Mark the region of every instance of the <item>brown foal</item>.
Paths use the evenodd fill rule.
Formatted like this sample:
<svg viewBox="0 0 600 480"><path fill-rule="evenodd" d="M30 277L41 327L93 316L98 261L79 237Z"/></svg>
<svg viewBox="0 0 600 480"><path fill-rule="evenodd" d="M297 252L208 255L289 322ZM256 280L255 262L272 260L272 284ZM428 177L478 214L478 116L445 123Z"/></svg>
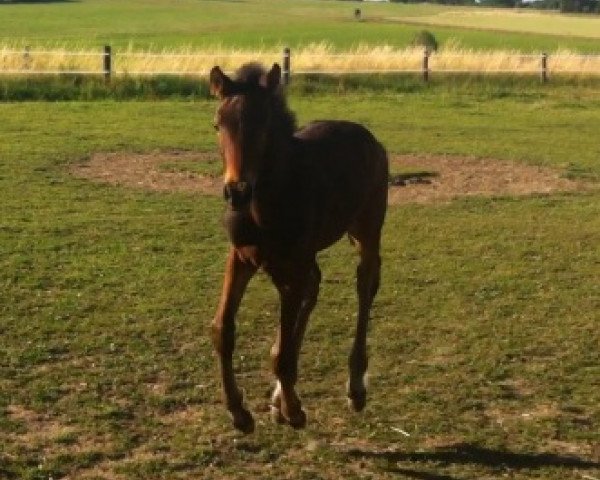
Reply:
<svg viewBox="0 0 600 480"><path fill-rule="evenodd" d="M306 416L294 388L298 377L297 364L306 324L317 300L321 275L316 259L317 253L331 245L347 233L357 247L360 258L357 270L358 316L355 338L349 358L349 377L347 393L352 406L357 411L363 410L366 402L365 374L367 367L366 337L370 308L379 286L381 262L379 253L381 232L387 205L388 161L385 150L367 129L360 125L344 121L316 121L298 130L294 116L289 110L280 85L281 69L276 63L269 72L256 64L246 64L231 79L215 66L210 73L211 91L221 100L214 120L224 164L224 196L228 205L225 218L225 225L231 244L227 260L221 299L213 323L213 342L219 357L224 401L237 429L250 434L254 428L253 417L245 407L233 373L232 358L235 340L235 316L248 283L257 270L261 267L272 280L280 296L280 321L277 336L271 352L274 373L277 381L272 400L272 414L277 421L299 428L306 424Z"/></svg>

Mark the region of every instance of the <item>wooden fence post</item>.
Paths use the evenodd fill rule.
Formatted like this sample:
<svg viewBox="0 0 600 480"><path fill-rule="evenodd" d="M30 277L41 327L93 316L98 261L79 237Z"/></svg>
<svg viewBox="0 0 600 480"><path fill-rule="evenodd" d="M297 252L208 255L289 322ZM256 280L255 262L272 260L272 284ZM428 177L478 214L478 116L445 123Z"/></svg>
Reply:
<svg viewBox="0 0 600 480"><path fill-rule="evenodd" d="M423 66L422 70L423 80L428 83L429 77L429 50L426 46L424 50L423 62Z"/></svg>
<svg viewBox="0 0 600 480"><path fill-rule="evenodd" d="M105 82L109 83L111 79L112 69L112 57L111 46L107 45L104 46L103 65L103 70Z"/></svg>
<svg viewBox="0 0 600 480"><path fill-rule="evenodd" d="M548 79L547 60L548 57L546 53L542 53L541 62L541 81L542 83L546 83Z"/></svg>
<svg viewBox="0 0 600 480"><path fill-rule="evenodd" d="M32 58L30 52L31 48L28 44L24 49L23 60L23 64L24 70L29 70L31 67L32 62Z"/></svg>
<svg viewBox="0 0 600 480"><path fill-rule="evenodd" d="M283 51L283 72L282 80L284 85L286 86L290 83L291 69L291 51L289 47L285 47Z"/></svg>

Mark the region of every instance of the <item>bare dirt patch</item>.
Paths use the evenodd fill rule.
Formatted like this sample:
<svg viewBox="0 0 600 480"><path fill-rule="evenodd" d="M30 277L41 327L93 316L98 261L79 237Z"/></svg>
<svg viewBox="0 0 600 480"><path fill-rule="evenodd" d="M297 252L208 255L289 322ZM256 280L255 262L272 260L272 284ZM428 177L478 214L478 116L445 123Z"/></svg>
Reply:
<svg viewBox="0 0 600 480"><path fill-rule="evenodd" d="M19 405L9 405L7 408L8 417L12 420L17 421L23 425L25 431L14 435L14 440L29 446L42 446L59 438L74 432L74 429L53 419L46 415L40 414Z"/></svg>
<svg viewBox="0 0 600 480"><path fill-rule="evenodd" d="M213 195L222 193L222 183L220 178L199 174L189 171L185 171L185 166L193 162L206 163L215 159L215 155L206 153L170 151L171 152L155 152L143 154L129 153L94 153L87 162L74 165L71 169L71 173L75 176L113 185L158 191L192 192ZM167 171L162 166L182 164L183 171Z"/></svg>
<svg viewBox="0 0 600 480"><path fill-rule="evenodd" d="M585 190L591 188L590 184L583 181L576 181L561 177L561 170L495 160L452 156L390 155L392 171L427 172L427 176L419 177L414 181L400 182L404 185L390 185L389 204L447 202L456 198L468 196L516 196ZM215 161L215 154L192 152L169 151L140 154L126 153L97 153L91 156L88 161L73 166L70 171L75 176L113 185L158 191L167 191L197 193L209 195L221 195L222 184L219 176L203 174L187 167ZM181 165L181 169L171 167Z"/></svg>

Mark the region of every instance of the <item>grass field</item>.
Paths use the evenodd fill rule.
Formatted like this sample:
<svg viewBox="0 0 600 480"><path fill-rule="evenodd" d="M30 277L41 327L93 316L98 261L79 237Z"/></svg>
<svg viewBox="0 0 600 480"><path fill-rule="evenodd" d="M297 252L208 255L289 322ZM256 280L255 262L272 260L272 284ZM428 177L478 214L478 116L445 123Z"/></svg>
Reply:
<svg viewBox="0 0 600 480"><path fill-rule="evenodd" d="M425 27L431 29L442 44L450 40L465 48L552 52L561 49L584 52L598 52L598 44L600 19L594 16L561 15L553 13L514 12L509 10L474 9L412 4L361 4L364 22L356 22L353 18L355 3L311 0L284 2L276 0L254 0L245 2L180 0L129 1L125 3L117 0L86 0L79 2L51 2L40 4L0 4L0 15L4 24L0 36L0 45L65 46L71 48L98 47L108 43L121 50L133 44L135 49L152 49L170 47L211 47L220 46L255 49L277 45L295 48L327 40L336 47L346 49L362 44L374 45L387 44L396 47L406 47L418 31Z"/></svg>
<svg viewBox="0 0 600 480"><path fill-rule="evenodd" d="M268 405L272 380L269 357L278 315L277 294L262 274L252 282L239 314L235 368L258 424L251 437L234 433L221 402L208 329L218 300L227 241L221 225L222 201L217 197L104 185L71 176L69 169L97 152L215 152L216 145L212 123L216 102L207 98L205 85L185 80L186 95L163 101L115 101L124 98L165 98L170 90L166 80L157 78L150 94L142 93L147 86L124 82L105 87L91 82L79 96L57 84L54 98L110 98L104 101L0 103L0 480L91 479L290 479L529 480L600 479L600 201L599 88L596 81L538 83L532 79L433 81L427 85L418 80L344 77L296 81L290 87L290 102L301 124L316 118L350 119L367 125L392 153L469 156L554 168L563 176L589 182L588 191L517 197L467 197L447 203L391 206L383 237L383 282L374 307L369 342L371 356L369 402L361 416L347 411L344 387L356 306L353 247L343 241L320 256L323 278L320 300L309 325L301 359L299 391L309 418L306 430L296 431L270 423ZM365 22L350 20L355 3L303 1L92 1L0 5L0 44L94 48L106 43L125 48L161 49L206 47L269 48L326 41L338 49L384 41L402 49L422 26L410 22L446 23L450 26L432 28L441 40L456 39L467 48L492 49L597 51L596 18L539 14L546 26L538 32L514 12L514 28L528 32L493 32L471 27L471 10L418 5L363 5ZM214 165L187 165L185 172L213 172ZM182 164L164 163L162 171L180 170ZM574 26L587 37L566 37Z"/></svg>
<svg viewBox="0 0 600 480"><path fill-rule="evenodd" d="M133 1L126 4L112 0L88 0L81 2L53 2L38 4L1 4L0 9L5 26L0 34L0 75L14 71L51 72L77 71L101 73L103 68L102 45L109 44L114 49L113 70L118 75L165 73L204 75L216 62L228 69L249 59L259 59L268 63L280 61L284 45L292 48L292 69L297 72L324 72L421 70L423 49L412 45L415 35L425 27L434 33L440 46L429 62L431 70L455 72L474 71L491 73L508 72L535 74L539 72L542 52L550 54L548 65L550 75L570 73L597 75L600 70L599 41L600 35L600 18L520 10L454 7L422 4L362 4L363 18L360 22L353 19L354 4L332 1L304 0L291 3L272 0L254 0L246 2L184 0L176 2L165 0L150 2Z"/></svg>
<svg viewBox="0 0 600 480"><path fill-rule="evenodd" d="M299 389L310 417L307 431L298 432L269 424L267 408L270 379L268 354L277 314L276 295L263 276L253 282L240 312L236 368L258 422L257 432L251 437L238 437L221 407L208 332L219 289L226 242L220 226L221 200L211 197L150 192L98 185L72 178L65 168L95 151L214 150L213 101L193 102L23 103L0 105L3 141L0 145L0 218L0 477L5 478L216 478L358 478L459 479L473 478L560 479L599 475L600 370L598 349L600 196L596 193L491 199L473 198L443 205L391 207L383 240L384 278L371 326L371 403L360 417L346 410L343 388L355 306L351 247L344 242L320 256L324 277L321 299L307 333ZM598 96L582 89L579 99L560 89L491 95L480 87L462 91L427 91L411 94L294 95L291 101L302 123L313 118L347 118L366 123L393 152L454 153L554 166L568 173L597 179L600 174L595 128L600 118Z"/></svg>
<svg viewBox="0 0 600 480"><path fill-rule="evenodd" d="M600 70L600 59L599 54L600 18L520 10L454 7L422 4L362 4L363 18L360 22L353 19L353 5L346 2L306 0L291 3L272 0L254 0L246 2L184 0L175 2L169 0L120 2L112 0L88 0L81 2L64 2L1 4L0 9L5 26L0 34L0 74L26 70L34 72L101 72L103 68L102 46L108 44L114 49L113 70L118 75L165 73L204 75L216 62L228 69L249 59L259 59L268 63L280 61L283 47L292 47L292 67L295 72L324 72L421 70L423 49L411 45L416 34L424 28L430 29L438 40L441 49L431 56L429 64L432 71L500 73L507 72L534 74L539 72L542 52L550 53L548 67L550 75L570 73L596 75Z"/></svg>
<svg viewBox="0 0 600 480"><path fill-rule="evenodd" d="M511 9L481 8L458 7L448 8L443 6L422 4L420 12L400 12L399 16L389 20L432 26L443 26L463 28L489 30L499 32L517 32L534 34L557 35L586 38L600 38L600 19L592 15L567 15L554 12Z"/></svg>

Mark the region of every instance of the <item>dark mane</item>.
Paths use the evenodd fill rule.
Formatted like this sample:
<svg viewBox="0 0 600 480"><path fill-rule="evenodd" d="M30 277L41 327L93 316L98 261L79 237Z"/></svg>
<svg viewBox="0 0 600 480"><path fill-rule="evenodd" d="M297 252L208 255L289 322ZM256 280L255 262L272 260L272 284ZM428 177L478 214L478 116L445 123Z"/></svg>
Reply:
<svg viewBox="0 0 600 480"><path fill-rule="evenodd" d="M288 107L281 84L273 93L272 98L272 105L273 109L272 114L275 120L274 125L276 125L281 134L287 136L291 136L297 129L297 125L295 116ZM266 77L267 71L262 64L255 62L243 64L236 72L235 75L235 83L242 84L247 88L264 88L261 84L261 80Z"/></svg>
<svg viewBox="0 0 600 480"><path fill-rule="evenodd" d="M245 83L250 85L259 86L261 78L265 76L267 72L263 65L256 62L252 62L242 65L235 73L234 80L241 83Z"/></svg>

